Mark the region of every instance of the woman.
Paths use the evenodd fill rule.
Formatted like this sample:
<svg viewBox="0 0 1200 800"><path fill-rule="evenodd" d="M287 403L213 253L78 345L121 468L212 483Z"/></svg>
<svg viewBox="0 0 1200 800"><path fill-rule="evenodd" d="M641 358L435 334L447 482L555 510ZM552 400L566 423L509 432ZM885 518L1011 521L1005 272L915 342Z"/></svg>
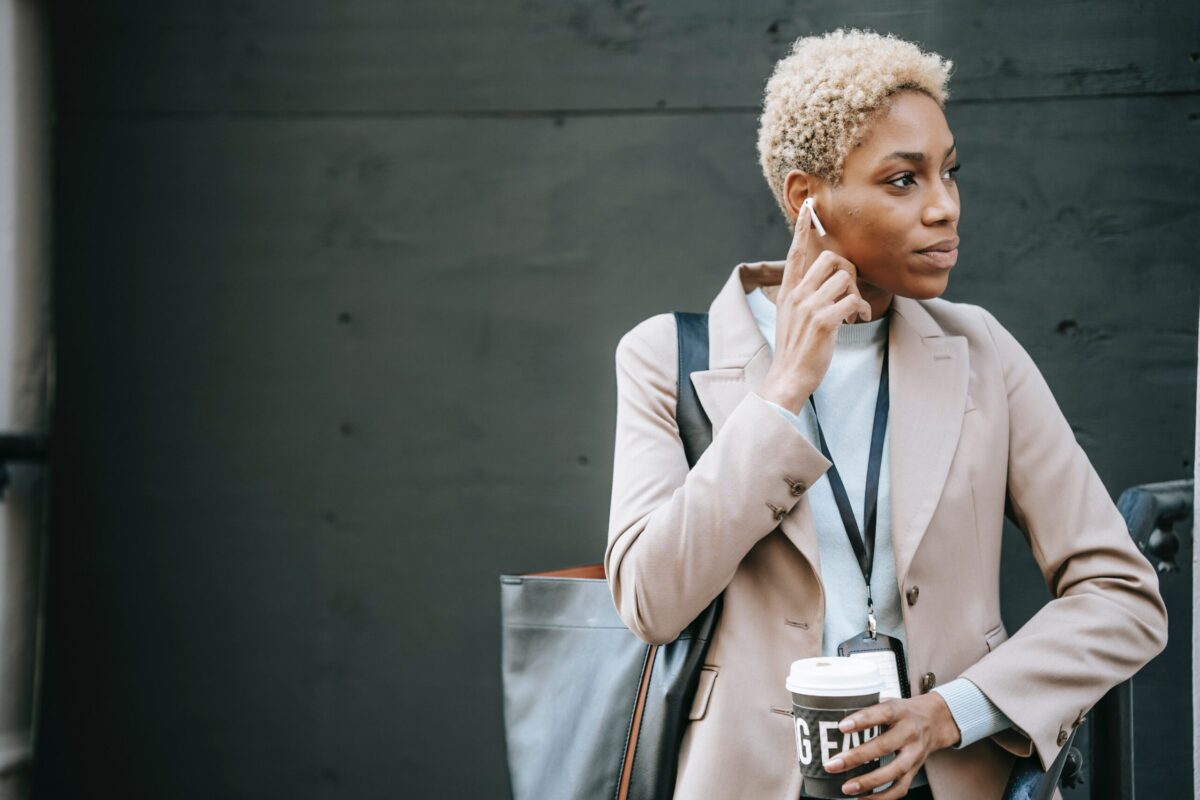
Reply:
<svg viewBox="0 0 1200 800"><path fill-rule="evenodd" d="M957 257L959 206L956 145L943 113L950 62L891 36L841 30L798 40L767 83L758 146L765 177L794 235L785 261L738 264L709 309L710 368L690 376L713 427L712 443L689 472L674 417L677 358L673 315L660 313L634 326L617 346L618 407L612 502L605 565L614 602L625 624L647 643L669 643L721 592L725 599L683 740L674 796L679 800L796 800L802 789L785 678L793 660L836 653L838 644L860 632L870 609L879 631L900 640L911 697L893 696L852 716L857 730L882 723L888 730L846 754L842 771L882 756L881 766L843 786L843 792L878 797L999 798L1016 757L1035 753L1045 769L1095 702L1166 647L1167 621L1155 571L1131 542L1125 524L1028 353L987 309L941 299ZM1010 638L1000 616L999 575L1002 523L1006 511L1026 536L1053 599ZM875 479L867 481L877 395L882 386L889 404ZM851 538L866 539L873 521L875 547L869 570Z"/></svg>

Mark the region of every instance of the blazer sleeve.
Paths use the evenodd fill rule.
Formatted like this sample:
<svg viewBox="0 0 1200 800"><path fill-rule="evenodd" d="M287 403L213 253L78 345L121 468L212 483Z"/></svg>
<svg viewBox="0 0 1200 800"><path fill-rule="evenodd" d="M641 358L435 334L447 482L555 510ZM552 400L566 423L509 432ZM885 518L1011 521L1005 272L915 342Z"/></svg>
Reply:
<svg viewBox="0 0 1200 800"><path fill-rule="evenodd" d="M1017 340L985 309L980 309L1002 365L1008 400L1008 500L1016 522L1027 540L1053 599L1008 639L963 672L1014 724L990 738L1013 755L1028 756L1035 748L1043 768L1052 763L1070 731L1108 690L1130 677L1167 646L1167 611L1160 593L1157 573L1133 542L1123 518L1076 438L1034 361Z"/></svg>
<svg viewBox="0 0 1200 800"><path fill-rule="evenodd" d="M758 541L779 526L771 505L790 511L800 498L792 493L792 481L812 485L831 463L761 396L750 390L730 414L690 472L675 417L678 358L674 316L662 313L644 321L623 336L615 353L617 404L612 493L604 566L616 609L627 627L645 642L662 645L675 639L729 583L741 561ZM738 370L730 370L730 380L742 379Z"/></svg>

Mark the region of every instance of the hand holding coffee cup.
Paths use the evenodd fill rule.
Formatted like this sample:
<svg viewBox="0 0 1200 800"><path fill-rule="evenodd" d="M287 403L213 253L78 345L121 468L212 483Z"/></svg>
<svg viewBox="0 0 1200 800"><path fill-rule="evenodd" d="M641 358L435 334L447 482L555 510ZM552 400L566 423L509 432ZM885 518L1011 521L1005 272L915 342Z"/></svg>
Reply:
<svg viewBox="0 0 1200 800"><path fill-rule="evenodd" d="M878 757L841 774L833 774L826 768L835 758L848 756L851 750L882 734L879 724L849 732L840 730L839 725L846 716L878 704L885 683L877 665L871 661L846 657L817 657L793 661L785 684L792 696L797 755L803 777L803 791L810 796L824 798L843 798L842 785L846 780L869 772L878 765Z"/></svg>
<svg viewBox="0 0 1200 800"><path fill-rule="evenodd" d="M957 744L961 735L943 697L934 691L908 699L891 698L878 702L885 683L877 665L871 660L848 657L816 657L793 662L785 685L792 694L797 752L806 796L826 798L869 796L874 800L896 800L907 795L911 782L931 752ZM871 794L877 787L891 783L887 790ZM880 765L884 756L896 754L890 762Z"/></svg>
<svg viewBox="0 0 1200 800"><path fill-rule="evenodd" d="M845 733L882 729L882 733L829 760L824 767L840 781L856 775L841 787L847 794L839 796L858 796L863 793L875 800L896 800L907 795L913 779L933 751L956 745L962 737L947 704L940 693L930 692L907 699L892 698L848 715L839 723L839 730ZM865 774L860 774L862 765L878 765L882 756L895 753L894 759ZM887 790L871 794L876 788L891 783Z"/></svg>

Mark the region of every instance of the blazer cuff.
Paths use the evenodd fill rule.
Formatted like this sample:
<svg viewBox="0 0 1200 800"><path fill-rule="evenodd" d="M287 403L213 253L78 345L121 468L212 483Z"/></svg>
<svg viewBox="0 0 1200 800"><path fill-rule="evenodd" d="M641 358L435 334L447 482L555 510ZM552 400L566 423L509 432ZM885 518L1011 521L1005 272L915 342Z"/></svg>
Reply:
<svg viewBox="0 0 1200 800"><path fill-rule="evenodd" d="M984 693L969 679L956 678L941 686L933 687L932 691L941 695L946 702L961 734L961 741L950 749L963 749L980 740L1012 726L1012 721L990 701Z"/></svg>

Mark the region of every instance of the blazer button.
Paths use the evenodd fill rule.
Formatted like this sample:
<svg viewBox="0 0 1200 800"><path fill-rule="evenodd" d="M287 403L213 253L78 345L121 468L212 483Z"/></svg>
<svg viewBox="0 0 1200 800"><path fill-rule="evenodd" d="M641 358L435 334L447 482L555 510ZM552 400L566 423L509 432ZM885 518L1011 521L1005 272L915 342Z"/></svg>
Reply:
<svg viewBox="0 0 1200 800"><path fill-rule="evenodd" d="M932 672L926 672L921 679L921 689L923 693L928 693L936 684L936 675Z"/></svg>
<svg viewBox="0 0 1200 800"><path fill-rule="evenodd" d="M784 480L789 484L791 494L795 496L801 495L807 489L806 484L802 481L797 481L785 476Z"/></svg>
<svg viewBox="0 0 1200 800"><path fill-rule="evenodd" d="M774 517L777 522L781 521L788 512L786 508L780 507L768 502L765 504L770 508L773 513Z"/></svg>
<svg viewBox="0 0 1200 800"><path fill-rule="evenodd" d="M908 605L911 606L915 605L917 601L919 593L919 586L914 585L907 590L906 595Z"/></svg>
<svg viewBox="0 0 1200 800"><path fill-rule="evenodd" d="M1058 734L1057 741L1058 745L1064 745L1068 738L1068 734L1066 730L1060 729Z"/></svg>

